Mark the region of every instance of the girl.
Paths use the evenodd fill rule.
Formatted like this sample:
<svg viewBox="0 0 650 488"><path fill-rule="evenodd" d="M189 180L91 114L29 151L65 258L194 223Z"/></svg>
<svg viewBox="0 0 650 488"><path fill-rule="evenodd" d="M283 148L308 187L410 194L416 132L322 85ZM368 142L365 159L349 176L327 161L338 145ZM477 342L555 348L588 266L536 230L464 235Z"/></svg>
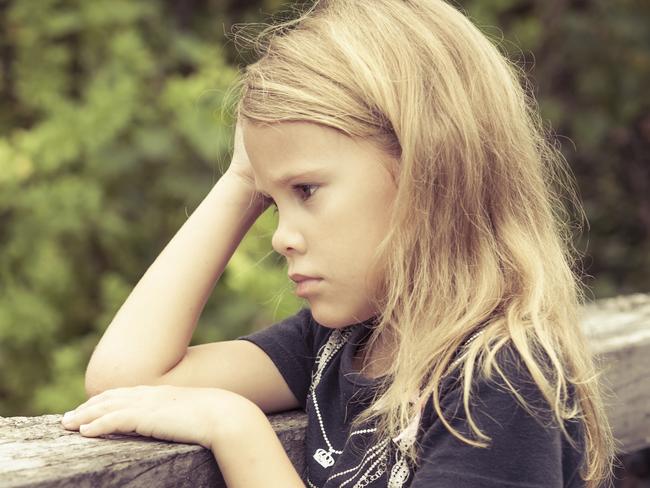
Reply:
<svg viewBox="0 0 650 488"><path fill-rule="evenodd" d="M393 487L596 487L609 477L614 448L592 359L579 326L578 309L584 296L573 272L571 237L558 190L564 188L579 210L569 173L557 148L548 142L533 99L523 90L524 75L459 11L440 0L331 0L316 2L296 19L267 29L258 61L247 67L240 80L235 150L231 166L141 279L104 334L89 363L85 384L91 398L63 421L65 426L88 436L130 431L163 439L200 444L212 450L228 486ZM280 214L272 248L287 258L289 276L309 305L280 323L237 340L187 347L206 299L247 229L271 203ZM264 414L301 407L308 412L304 474L295 472Z"/></svg>

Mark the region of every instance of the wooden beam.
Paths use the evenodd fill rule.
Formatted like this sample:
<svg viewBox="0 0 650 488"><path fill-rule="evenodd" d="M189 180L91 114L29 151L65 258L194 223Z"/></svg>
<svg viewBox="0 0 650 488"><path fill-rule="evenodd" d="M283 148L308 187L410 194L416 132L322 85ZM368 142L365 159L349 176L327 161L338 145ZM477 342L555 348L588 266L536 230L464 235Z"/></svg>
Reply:
<svg viewBox="0 0 650 488"><path fill-rule="evenodd" d="M608 416L620 448L624 452L633 452L650 446L650 294L635 294L607 299L603 299L584 307L581 324L589 340L595 357L603 372L603 385L607 391L605 400L609 412Z"/></svg>
<svg viewBox="0 0 650 488"><path fill-rule="evenodd" d="M211 451L200 446L167 442L133 435L109 435L102 438L85 438L77 432L65 430L61 425L61 415L46 415L37 417L0 417L0 486L4 488L56 488L72 486L76 488L117 487L131 488L204 487L227 488ZM293 411L269 417L273 426L295 467L301 472L303 465L302 458L306 421L306 415L301 411Z"/></svg>

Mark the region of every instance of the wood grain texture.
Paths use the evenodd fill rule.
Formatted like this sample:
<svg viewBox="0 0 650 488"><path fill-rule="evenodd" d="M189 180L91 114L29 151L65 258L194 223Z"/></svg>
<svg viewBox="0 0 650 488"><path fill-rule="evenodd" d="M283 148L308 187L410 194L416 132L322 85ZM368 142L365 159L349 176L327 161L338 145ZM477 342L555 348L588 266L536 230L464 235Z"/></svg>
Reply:
<svg viewBox="0 0 650 488"><path fill-rule="evenodd" d="M167 442L134 435L110 435L99 438L85 438L77 432L65 430L60 424L62 415L45 415L37 417L0 417L0 484L1 488L54 487L95 488L104 487L148 488L155 487L213 487L218 488L226 486L211 451L200 446ZM303 449L306 418L302 411L293 411L268 417L298 472L303 472Z"/></svg>
<svg viewBox="0 0 650 488"><path fill-rule="evenodd" d="M85 438L77 432L67 431L60 425L61 415L46 415L38 417L0 417L0 488L53 487L125 487L129 488L152 487L226 487L210 450L198 446L174 443L131 435L111 435L104 438ZM622 451L631 452L650 446L650 294L636 294L597 301L584 307L581 323L589 340L594 355L602 369L609 417ZM303 473L306 418L301 410L269 416L270 420L284 447L299 473Z"/></svg>

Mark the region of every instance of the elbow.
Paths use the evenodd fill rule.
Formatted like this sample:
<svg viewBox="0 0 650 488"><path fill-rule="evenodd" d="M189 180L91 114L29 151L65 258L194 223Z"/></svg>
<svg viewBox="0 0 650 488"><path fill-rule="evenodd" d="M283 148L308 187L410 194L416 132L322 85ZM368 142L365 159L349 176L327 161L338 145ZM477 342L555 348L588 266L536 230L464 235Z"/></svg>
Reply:
<svg viewBox="0 0 650 488"><path fill-rule="evenodd" d="M87 376L86 376L84 384L86 396L89 399L106 390L108 388L102 388L93 380L89 380Z"/></svg>
<svg viewBox="0 0 650 488"><path fill-rule="evenodd" d="M111 355L107 356L100 353L95 349L87 365L84 377L84 386L87 397L90 398L110 389L126 386L123 382L124 378L129 378L129 375L124 375L119 366L121 359Z"/></svg>
<svg viewBox="0 0 650 488"><path fill-rule="evenodd" d="M136 375L116 370L110 371L106 369L98 368L92 368L89 364L84 377L84 387L88 399L110 389L126 387L131 387L141 385L153 385L160 384L160 378L143 378Z"/></svg>
<svg viewBox="0 0 650 488"><path fill-rule="evenodd" d="M145 364L133 364L129 356L123 356L113 353L98 353L97 348L93 353L87 365L84 377L84 386L86 394L88 398L92 397L110 389L143 385L155 385L160 384L164 375L152 370Z"/></svg>
<svg viewBox="0 0 650 488"><path fill-rule="evenodd" d="M106 373L111 369L98 355L97 347L93 352L87 365L84 376L84 386L87 398L90 398L107 390L115 387L110 380L110 376Z"/></svg>
<svg viewBox="0 0 650 488"><path fill-rule="evenodd" d="M90 398L110 389L118 387L118 385L104 374L99 374L91 369L89 365L86 371L84 378L84 386L87 398Z"/></svg>
<svg viewBox="0 0 650 488"><path fill-rule="evenodd" d="M111 372L112 368L102 365L91 359L87 367L84 378L84 386L87 397L90 398L110 389L126 386L129 386L119 379L126 377L115 370Z"/></svg>
<svg viewBox="0 0 650 488"><path fill-rule="evenodd" d="M104 375L95 375L85 374L84 385L87 398L90 398L111 389L135 386L142 384L154 384L145 382L121 381L117 378L111 377Z"/></svg>

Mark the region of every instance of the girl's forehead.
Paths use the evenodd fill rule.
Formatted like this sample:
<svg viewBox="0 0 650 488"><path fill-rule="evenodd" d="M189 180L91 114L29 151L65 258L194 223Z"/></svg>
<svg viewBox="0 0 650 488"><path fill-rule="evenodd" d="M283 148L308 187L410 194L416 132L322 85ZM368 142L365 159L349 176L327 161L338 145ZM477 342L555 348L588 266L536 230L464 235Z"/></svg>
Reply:
<svg viewBox="0 0 650 488"><path fill-rule="evenodd" d="M297 122L293 121L262 125L250 124L244 128L244 138L256 179L256 185L262 193L275 187L283 187L297 180L309 183L309 179L317 179L374 170L388 170L392 175L397 167L397 161L371 141L347 136L337 129L309 122Z"/></svg>
<svg viewBox="0 0 650 488"><path fill-rule="evenodd" d="M272 124L249 124L244 126L244 138L247 143L269 148L281 148L284 153L315 153L330 152L350 144L354 144L354 140L335 129L319 124L307 122L290 121L292 122L279 122Z"/></svg>
<svg viewBox="0 0 650 488"><path fill-rule="evenodd" d="M273 126L257 127L249 126L244 129L244 142L250 160L256 171L268 174L271 181L284 182L295 173L313 171L329 167L339 159L352 159L359 150L355 141L340 134L336 131L315 124L283 122Z"/></svg>

